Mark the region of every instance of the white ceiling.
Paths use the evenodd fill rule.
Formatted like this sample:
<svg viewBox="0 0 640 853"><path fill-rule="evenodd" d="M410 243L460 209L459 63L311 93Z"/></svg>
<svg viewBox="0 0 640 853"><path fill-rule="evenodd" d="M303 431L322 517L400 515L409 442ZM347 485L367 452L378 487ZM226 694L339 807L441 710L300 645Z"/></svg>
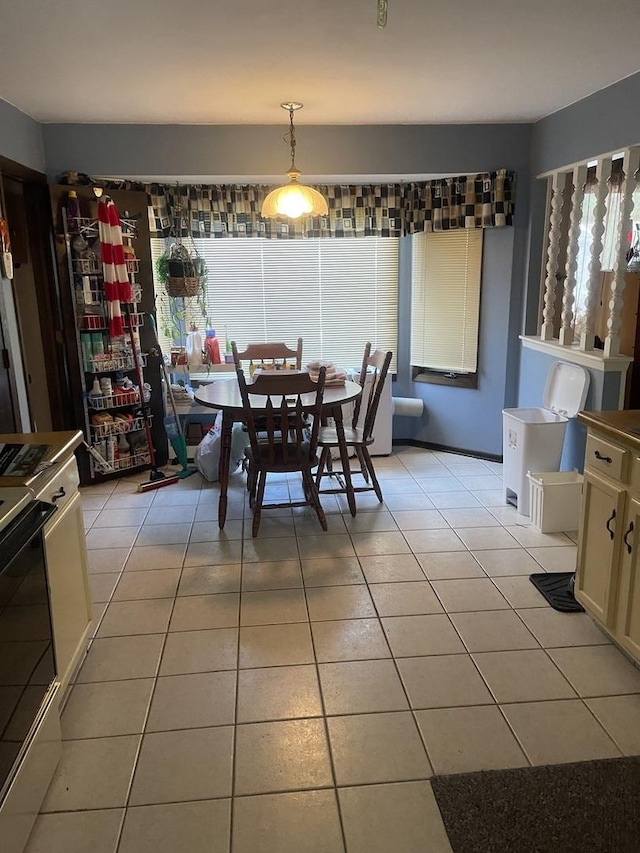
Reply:
<svg viewBox="0 0 640 853"><path fill-rule="evenodd" d="M0 97L41 122L174 123L193 124L286 124L288 117L279 107L280 101L301 100L306 108L296 116L296 124L409 124L534 121L640 70L640 0L390 0L387 29L376 27L376 0L0 0Z"/></svg>

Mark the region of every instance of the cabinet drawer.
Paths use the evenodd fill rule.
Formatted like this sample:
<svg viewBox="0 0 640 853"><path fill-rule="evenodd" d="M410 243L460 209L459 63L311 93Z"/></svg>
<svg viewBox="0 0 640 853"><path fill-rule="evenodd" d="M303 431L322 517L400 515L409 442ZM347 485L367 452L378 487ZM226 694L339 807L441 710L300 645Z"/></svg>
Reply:
<svg viewBox="0 0 640 853"><path fill-rule="evenodd" d="M78 492L79 479L76 458L72 455L70 459L53 475L36 495L37 499L44 501L48 503L53 503L61 509Z"/></svg>
<svg viewBox="0 0 640 853"><path fill-rule="evenodd" d="M585 464L590 470L604 474L614 479L626 483L628 478L630 455L630 451L594 435L588 434L585 457Z"/></svg>

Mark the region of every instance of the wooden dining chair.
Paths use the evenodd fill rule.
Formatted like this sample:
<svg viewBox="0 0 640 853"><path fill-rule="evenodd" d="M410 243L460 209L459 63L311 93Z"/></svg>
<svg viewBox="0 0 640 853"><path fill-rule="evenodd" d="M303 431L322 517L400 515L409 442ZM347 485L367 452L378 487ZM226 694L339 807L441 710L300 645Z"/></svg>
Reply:
<svg viewBox="0 0 640 853"><path fill-rule="evenodd" d="M303 340L300 336L297 340L297 346L294 351L282 342L275 342L253 343L247 344L243 351L238 351L236 341L231 342L233 357L236 371L242 367L242 361L247 362L255 367L274 366L284 369L295 364L295 369L301 370ZM265 432L262 420L258 418L256 424L258 432ZM244 467L248 467L247 460ZM252 372L250 366L249 368L250 375ZM246 486L250 488L249 481ZM246 424L242 427L246 430Z"/></svg>
<svg viewBox="0 0 640 853"><path fill-rule="evenodd" d="M310 506L315 510L323 530L327 530L327 521L319 499L316 485L311 472L318 465L317 444L324 390L326 369L322 367L317 383L308 374L277 371L259 376L251 383L247 384L242 368L236 369L243 403L243 415L251 443L244 451L248 464L248 484L250 503L253 510L252 536L257 537L263 508ZM290 473L301 472L305 499L285 502L264 504L265 485L268 473ZM309 414L313 419L310 428L308 424ZM287 423L287 430L280 429L283 423Z"/></svg>
<svg viewBox="0 0 640 853"><path fill-rule="evenodd" d="M338 471L333 470L332 451L340 446L336 429L332 427L322 426L319 431L318 444L320 451L320 460L316 475L316 485L320 494L326 493L331 494L345 493L352 495L357 492L374 491L381 503L383 498L368 448L374 441L374 427L380 399L392 357L392 352L377 350L371 355L371 343L367 342L365 347L359 382L364 391L355 403L351 425L344 428L345 444L354 450L361 468L355 470L350 467L351 476L345 481ZM340 484L337 488L321 488L321 482L324 477L332 477ZM364 486L353 486L353 475L361 475L365 482ZM358 426L363 405L365 406L362 426Z"/></svg>
<svg viewBox="0 0 640 853"><path fill-rule="evenodd" d="M258 367L262 365L273 365L286 368L294 363L297 370L301 370L302 364L302 353L303 339L298 337L296 350L291 349L283 342L249 343L243 351L238 351L236 341L231 342L233 356L236 369L242 366L242 361L248 361Z"/></svg>

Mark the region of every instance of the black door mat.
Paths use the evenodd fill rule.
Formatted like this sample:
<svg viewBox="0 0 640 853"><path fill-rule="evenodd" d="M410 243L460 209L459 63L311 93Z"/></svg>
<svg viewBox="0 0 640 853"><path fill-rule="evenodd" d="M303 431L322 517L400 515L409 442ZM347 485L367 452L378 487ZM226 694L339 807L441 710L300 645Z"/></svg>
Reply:
<svg viewBox="0 0 640 853"><path fill-rule="evenodd" d="M538 573L530 575L529 579L554 609L564 612L584 612L584 608L576 600L573 594L573 586L574 572L565 572L561 573Z"/></svg>
<svg viewBox="0 0 640 853"><path fill-rule="evenodd" d="M432 777L431 783L454 853L637 853L640 849L640 756L623 758Z"/></svg>

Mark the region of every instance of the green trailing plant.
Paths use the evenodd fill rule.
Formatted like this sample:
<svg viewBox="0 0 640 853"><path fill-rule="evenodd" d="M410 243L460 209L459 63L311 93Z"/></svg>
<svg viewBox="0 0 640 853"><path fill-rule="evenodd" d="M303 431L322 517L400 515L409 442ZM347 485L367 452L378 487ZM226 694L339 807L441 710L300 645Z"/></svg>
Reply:
<svg viewBox="0 0 640 853"><path fill-rule="evenodd" d="M193 324L202 323L206 328L210 323L206 307L207 267L205 260L178 241L169 245L157 259L155 265L156 281L163 286L158 298L161 306L160 319L160 327L164 336L172 340L175 345L185 346L187 329ZM188 278L198 280L198 287L194 295L184 296L172 296L169 291L171 278L177 279Z"/></svg>

